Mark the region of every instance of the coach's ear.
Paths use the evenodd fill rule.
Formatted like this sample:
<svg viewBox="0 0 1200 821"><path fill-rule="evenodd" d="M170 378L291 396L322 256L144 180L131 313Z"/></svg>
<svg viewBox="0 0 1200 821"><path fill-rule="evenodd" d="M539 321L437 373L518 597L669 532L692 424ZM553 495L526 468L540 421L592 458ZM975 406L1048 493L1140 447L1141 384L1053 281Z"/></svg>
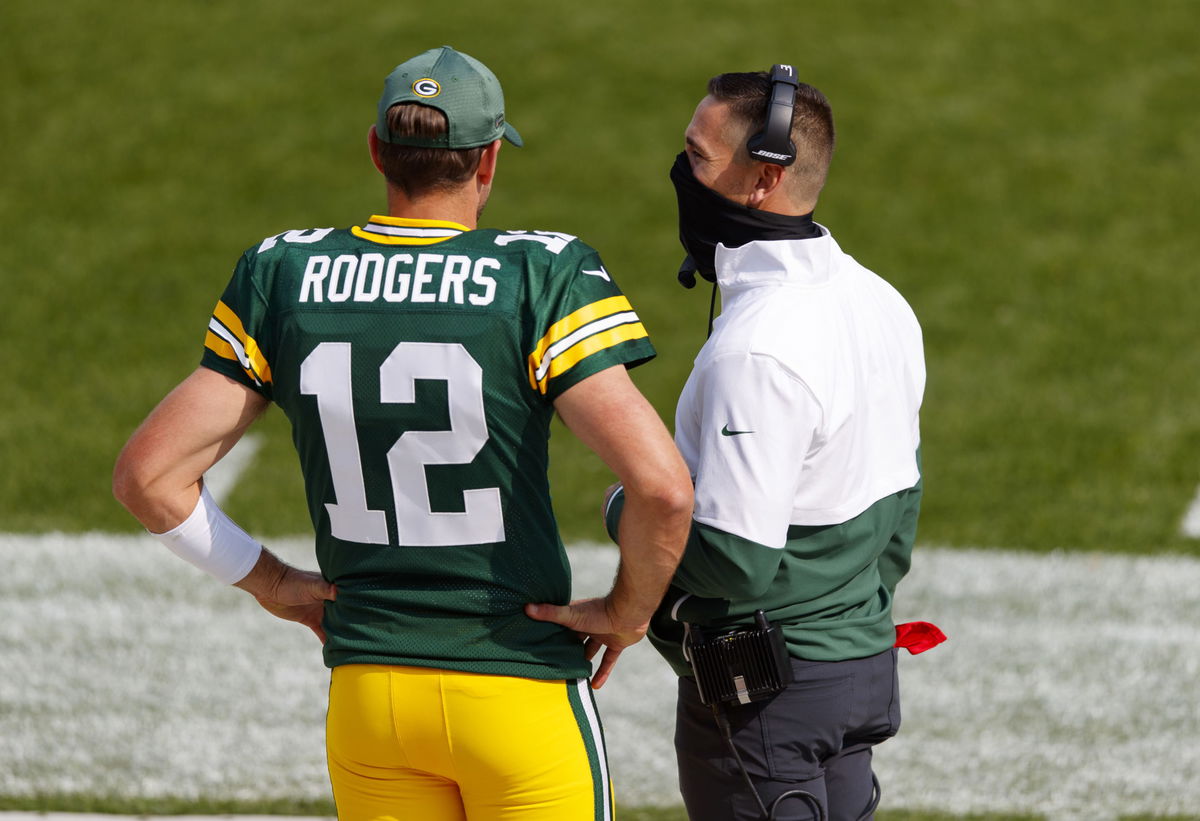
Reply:
<svg viewBox="0 0 1200 821"><path fill-rule="evenodd" d="M384 173L379 156L379 139L376 133L375 126L373 123L369 128L368 133L368 144L371 158L374 165L381 174Z"/></svg>
<svg viewBox="0 0 1200 821"><path fill-rule="evenodd" d="M762 162L757 164L757 174L746 204L751 208L763 208L765 202L779 191L784 179L785 169L777 164Z"/></svg>
<svg viewBox="0 0 1200 821"><path fill-rule="evenodd" d="M484 148L476 174L477 184L481 187L490 186L495 175L498 155L500 150L501 140L497 139Z"/></svg>

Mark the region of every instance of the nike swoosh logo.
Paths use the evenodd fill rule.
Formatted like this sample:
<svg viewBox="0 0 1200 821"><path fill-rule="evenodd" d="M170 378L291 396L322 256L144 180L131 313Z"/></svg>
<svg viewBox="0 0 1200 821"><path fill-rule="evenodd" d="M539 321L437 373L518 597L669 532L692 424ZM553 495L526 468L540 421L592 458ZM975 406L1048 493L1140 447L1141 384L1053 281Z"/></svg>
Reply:
<svg viewBox="0 0 1200 821"><path fill-rule="evenodd" d="M734 436L752 433L755 431L749 430L730 430L726 424L719 433L724 436Z"/></svg>
<svg viewBox="0 0 1200 821"><path fill-rule="evenodd" d="M582 274L598 277L606 281L612 281L607 271L602 267L597 270L581 269Z"/></svg>

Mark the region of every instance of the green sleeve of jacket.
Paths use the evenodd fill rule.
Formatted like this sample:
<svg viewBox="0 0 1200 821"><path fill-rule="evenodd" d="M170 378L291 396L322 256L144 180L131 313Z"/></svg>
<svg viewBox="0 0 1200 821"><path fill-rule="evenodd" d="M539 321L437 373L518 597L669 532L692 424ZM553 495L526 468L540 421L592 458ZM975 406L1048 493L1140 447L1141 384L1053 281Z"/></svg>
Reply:
<svg viewBox="0 0 1200 821"><path fill-rule="evenodd" d="M693 522L686 549L673 581L674 585L700 598L720 598L738 601L755 600L766 592L776 577L784 551L766 546L703 524Z"/></svg>
<svg viewBox="0 0 1200 821"><path fill-rule="evenodd" d="M766 546L700 523L693 522L685 552L672 584L696 597L738 600L753 600L765 593L777 574L784 551ZM619 488L612 498L605 514L606 528L611 539L616 543L620 517L624 501L624 490Z"/></svg>
<svg viewBox="0 0 1200 821"><path fill-rule="evenodd" d="M900 504L899 519L888 543L879 557L878 566L881 583L885 586L889 593L894 594L898 583L907 573L911 564L911 555L916 536L917 524L923 492L923 477L911 488L898 494ZM918 469L922 467L920 447L916 453Z"/></svg>

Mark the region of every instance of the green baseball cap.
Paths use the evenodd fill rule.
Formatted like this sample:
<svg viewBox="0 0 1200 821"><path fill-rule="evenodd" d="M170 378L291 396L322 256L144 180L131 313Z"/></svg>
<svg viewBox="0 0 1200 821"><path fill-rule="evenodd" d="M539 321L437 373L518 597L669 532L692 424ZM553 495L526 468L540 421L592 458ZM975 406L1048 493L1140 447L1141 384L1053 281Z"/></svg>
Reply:
<svg viewBox="0 0 1200 821"><path fill-rule="evenodd" d="M464 149L485 145L502 136L517 147L524 144L519 134L505 119L503 94L498 80L492 72L479 61L448 46L423 52L398 66L385 79L384 90L379 102L376 135L384 142L422 147ZM415 102L439 109L446 115L449 125L447 136L438 138L400 137L389 132L386 113L393 104Z"/></svg>

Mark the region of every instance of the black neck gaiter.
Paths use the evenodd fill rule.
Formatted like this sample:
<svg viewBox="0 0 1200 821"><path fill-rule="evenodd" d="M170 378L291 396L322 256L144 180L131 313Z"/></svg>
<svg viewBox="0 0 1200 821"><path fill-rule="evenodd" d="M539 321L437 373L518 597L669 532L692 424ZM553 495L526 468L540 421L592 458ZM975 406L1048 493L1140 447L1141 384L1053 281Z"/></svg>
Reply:
<svg viewBox="0 0 1200 821"><path fill-rule="evenodd" d="M821 236L821 229L813 222L812 214L793 216L753 209L734 202L714 192L696 179L685 153L680 153L669 174L677 193L680 240L692 263L685 262L679 273L680 282L689 288L694 286L696 272L711 283L716 281L714 257L716 244L720 243L732 249L757 240L781 240L814 238Z"/></svg>

